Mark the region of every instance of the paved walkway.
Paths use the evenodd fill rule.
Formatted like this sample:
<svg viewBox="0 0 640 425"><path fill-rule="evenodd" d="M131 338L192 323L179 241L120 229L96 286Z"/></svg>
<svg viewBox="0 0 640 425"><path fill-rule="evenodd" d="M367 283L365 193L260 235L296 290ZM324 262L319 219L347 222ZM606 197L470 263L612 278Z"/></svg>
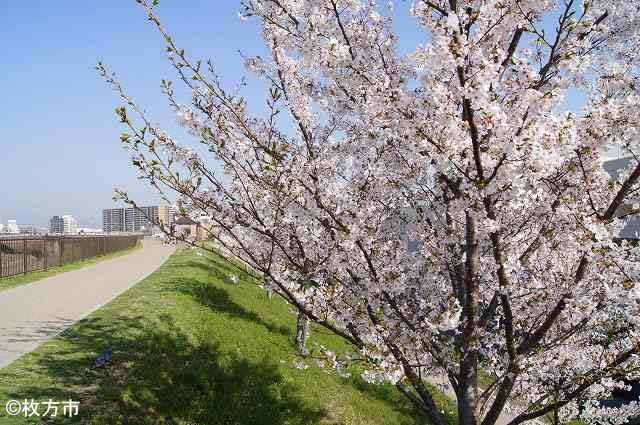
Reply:
<svg viewBox="0 0 640 425"><path fill-rule="evenodd" d="M55 336L73 324L112 300L157 269L175 249L154 240L145 240L142 248L124 256L106 260L90 266L1 292L0 293L0 367L5 366L36 348L45 341Z"/></svg>

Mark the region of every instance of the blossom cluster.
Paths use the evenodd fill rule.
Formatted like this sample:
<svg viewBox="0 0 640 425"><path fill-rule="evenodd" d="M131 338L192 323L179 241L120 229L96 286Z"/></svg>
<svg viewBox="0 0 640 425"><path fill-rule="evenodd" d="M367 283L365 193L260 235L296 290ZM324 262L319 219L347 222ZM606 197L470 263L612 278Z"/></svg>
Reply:
<svg viewBox="0 0 640 425"><path fill-rule="evenodd" d="M251 117L244 100L224 88L213 67L195 63L172 41L149 4L146 11L165 37L172 64L192 94L190 106L177 101L170 83L162 84L179 121L212 155L205 159L152 124L102 66L100 70L144 122L144 131L138 130L123 108L118 114L130 131L124 137L144 178L160 190L168 188L181 194L183 208L213 216L212 237L227 253L252 266L295 307L354 346L366 364L366 380L392 382L437 424L444 423L421 376L445 375L457 391L462 423L493 424L509 404L515 425L553 412L565 418L617 418L615 424L636 413L635 406L617 409L586 401L604 399L637 372L640 301L638 248L615 237L637 209L621 215L621 207L634 202L640 177L638 92L640 31L640 7L624 0L603 1L502 0L416 1L411 9L416 25L428 33L428 41L406 56L398 53L393 10L369 0L246 0L239 15L258 22L271 57L246 59L247 68L269 84L265 118ZM606 152L615 143L632 157L629 169L611 177L602 167ZM580 114L565 110L569 93L578 91L587 100ZM554 32L544 28L550 19L558 23ZM492 383L481 389L478 373Z"/></svg>

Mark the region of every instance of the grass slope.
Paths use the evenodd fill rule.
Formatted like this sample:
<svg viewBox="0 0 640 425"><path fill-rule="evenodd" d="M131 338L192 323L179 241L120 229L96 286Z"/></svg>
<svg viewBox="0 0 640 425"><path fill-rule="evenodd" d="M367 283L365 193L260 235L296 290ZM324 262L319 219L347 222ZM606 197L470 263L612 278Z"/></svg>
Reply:
<svg viewBox="0 0 640 425"><path fill-rule="evenodd" d="M42 402L50 399L61 401L70 399L80 401L80 417L63 419L59 415L52 423L117 424L217 424L221 425L278 424L406 425L426 423L392 387L368 385L356 376L346 379L320 368L310 361L307 371L298 370L293 363L298 360L294 348L295 318L286 304L275 298L269 303L265 293L243 279L239 287L226 283L228 274L234 273L220 257L196 256L193 250L183 250L176 253L156 272L106 306L0 372L0 424L50 423L40 418L8 417L4 410L5 401L29 399ZM316 330L311 339L335 350L345 350L345 346L334 337ZM114 354L109 366L103 369L93 367L96 358L105 347L113 347Z"/></svg>
<svg viewBox="0 0 640 425"><path fill-rule="evenodd" d="M141 242L136 246L125 250L119 251L109 254L67 264L62 266L50 268L44 271L32 272L11 277L0 279L0 292L11 288L31 283L37 281L63 273L79 269L107 260L126 255L142 247Z"/></svg>

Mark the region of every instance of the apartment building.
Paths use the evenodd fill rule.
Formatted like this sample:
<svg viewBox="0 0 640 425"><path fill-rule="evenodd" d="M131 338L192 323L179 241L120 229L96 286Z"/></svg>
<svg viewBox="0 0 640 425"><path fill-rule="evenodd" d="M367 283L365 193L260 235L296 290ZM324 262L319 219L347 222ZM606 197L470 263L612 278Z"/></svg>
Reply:
<svg viewBox="0 0 640 425"><path fill-rule="evenodd" d="M77 221L73 216L67 215L62 216L62 217L64 225L64 233L70 234L74 234L77 233L78 222Z"/></svg>
<svg viewBox="0 0 640 425"><path fill-rule="evenodd" d="M169 227L175 223L177 211L177 208L171 205L163 205L158 208L158 222L164 226Z"/></svg>
<svg viewBox="0 0 640 425"><path fill-rule="evenodd" d="M159 206L147 206L146 207L130 208L125 208L107 209L103 210L103 232L109 233L114 232L132 232L149 231L159 223Z"/></svg>
<svg viewBox="0 0 640 425"><path fill-rule="evenodd" d="M125 227L125 208L120 208L118 209L107 209L103 210L103 224L102 228L103 232L107 233L116 232L123 232Z"/></svg>
<svg viewBox="0 0 640 425"><path fill-rule="evenodd" d="M50 219L49 232L55 234L73 234L77 233L78 222L73 216L69 215L62 216L54 216Z"/></svg>

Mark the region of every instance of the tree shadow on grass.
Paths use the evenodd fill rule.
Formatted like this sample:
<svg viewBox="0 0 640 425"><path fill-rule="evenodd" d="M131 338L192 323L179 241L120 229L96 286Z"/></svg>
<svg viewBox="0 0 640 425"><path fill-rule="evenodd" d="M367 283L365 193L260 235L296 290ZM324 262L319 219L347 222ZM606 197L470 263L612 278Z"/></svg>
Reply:
<svg viewBox="0 0 640 425"><path fill-rule="evenodd" d="M352 373L347 382L360 392L367 395L372 398L388 404L395 410L400 413L418 418L416 423L428 423L422 413L418 412L412 404L392 385L387 383L383 384L375 384L366 382L359 373Z"/></svg>
<svg viewBox="0 0 640 425"><path fill-rule="evenodd" d="M292 339L292 331L290 327L279 325L266 321L254 312L248 310L233 301L228 292L222 289L215 287L211 283L189 278L180 278L174 280L170 286L166 287L166 290L172 292L179 292L191 296L194 300L207 307L218 312L234 317L253 322L264 327L272 333L278 333Z"/></svg>
<svg viewBox="0 0 640 425"><path fill-rule="evenodd" d="M265 327L271 332L278 333L292 339L294 333L291 327L275 324L264 320L257 314L232 301L227 290L216 287L212 282L190 278L173 279L170 284L163 284L163 292L178 292L192 296L194 300L214 310L236 317L254 322ZM246 272L240 271L229 264L227 260L217 255L209 254L199 257L187 256L175 261L174 267L202 270L219 282L228 284L230 289L233 287L229 280L230 276L234 274L239 275L245 285L250 277Z"/></svg>
<svg viewBox="0 0 640 425"><path fill-rule="evenodd" d="M266 327L270 332L277 332L292 338L292 329L285 326L279 326L266 322L255 313L245 309L231 300L227 291L218 288L207 282L198 281L194 279L177 279L170 290L189 294L200 303L213 309L222 312L257 323ZM427 422L425 418L399 393L395 387L389 384L370 384L363 380L358 372L347 380L350 385L360 392L372 398L388 404L395 410L406 415L417 417L417 423ZM196 259L190 258L181 262L180 266L199 269L221 282L228 282L228 277L232 274L241 274L221 257L210 255L206 255ZM315 328L315 332L328 334L320 328Z"/></svg>
<svg viewBox="0 0 640 425"><path fill-rule="evenodd" d="M217 346L207 342L196 344L186 335L165 321L157 328L140 330L138 318L115 318L107 322L103 319L89 319L62 335L64 349L57 350L55 357L42 356L22 373L45 374L56 382L46 389L37 383L30 387L24 385L7 395L9 399L60 400L80 400L80 415L72 419L57 417L52 423L128 424L177 424L181 423L223 425L318 424L326 414L325 410L311 407L296 396L296 387L286 382L275 365L268 360L253 362L228 352L221 352ZM94 364L98 351L91 351L96 346L98 350L113 346L114 354L107 367L95 369ZM38 417L28 423L42 423Z"/></svg>
<svg viewBox="0 0 640 425"><path fill-rule="evenodd" d="M256 278L250 274L240 266L236 267L223 257L217 254L209 253L196 258L190 257L181 264L181 266L192 267L203 270L222 282L228 282L231 275L237 275L241 280L248 281L255 281Z"/></svg>
<svg viewBox="0 0 640 425"><path fill-rule="evenodd" d="M227 266L221 266L216 262L209 258L205 258L198 261L191 260L181 263L181 266L198 269L204 271L211 277L221 282L229 283L230 276L234 274L234 270Z"/></svg>

